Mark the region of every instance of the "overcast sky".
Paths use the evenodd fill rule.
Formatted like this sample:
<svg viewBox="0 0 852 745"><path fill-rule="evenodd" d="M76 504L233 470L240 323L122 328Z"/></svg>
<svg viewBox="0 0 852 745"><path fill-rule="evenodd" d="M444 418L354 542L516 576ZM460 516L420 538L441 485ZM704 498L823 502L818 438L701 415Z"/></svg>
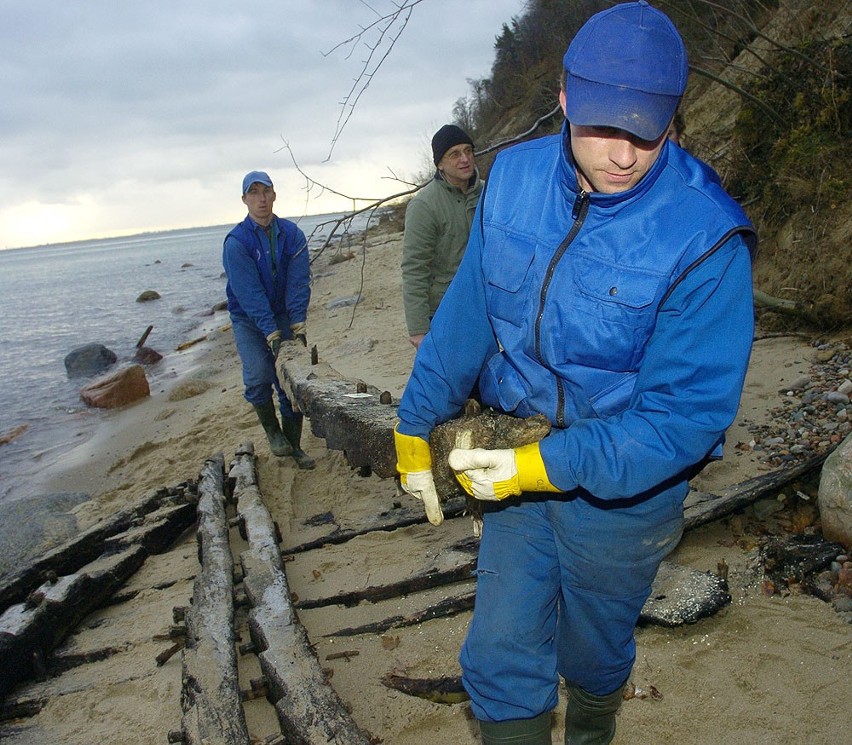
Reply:
<svg viewBox="0 0 852 745"><path fill-rule="evenodd" d="M349 196L380 197L402 190L389 176L411 178L425 169L432 132L451 119L453 103L471 92L467 80L490 76L494 42L503 24L523 12L524 0L421 0L387 60L363 93L327 161L342 112L341 104L354 85L370 50L363 44L330 51L396 5L390 0L256 0L246 3L216 0L76 0L0 0L0 249L168 229L222 224L241 220L240 181L247 170L266 169L276 183L278 215L293 216L348 210L353 202L306 190L284 146L287 142L303 171L320 183Z"/></svg>

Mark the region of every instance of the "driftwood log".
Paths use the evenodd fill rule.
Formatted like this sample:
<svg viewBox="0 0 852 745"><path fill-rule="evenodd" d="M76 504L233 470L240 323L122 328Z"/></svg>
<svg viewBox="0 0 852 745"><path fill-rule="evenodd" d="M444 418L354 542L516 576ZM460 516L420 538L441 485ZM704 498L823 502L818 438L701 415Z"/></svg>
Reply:
<svg viewBox="0 0 852 745"><path fill-rule="evenodd" d="M801 302L776 298L756 289L753 292L755 306L767 308L785 315L788 315L800 318L814 324L819 324L819 318Z"/></svg>
<svg viewBox="0 0 852 745"><path fill-rule="evenodd" d="M778 491L790 483L815 470L821 466L833 448L826 452L806 460L799 464L770 472L731 486L715 494L694 491L689 494L684 506L685 531L718 519L745 507L765 496Z"/></svg>
<svg viewBox="0 0 852 745"><path fill-rule="evenodd" d="M241 704L233 626L233 561L230 549L224 490L224 458L221 453L206 460L200 476L197 532L201 569L194 582L193 602L185 615L187 634L182 667L182 731L185 745L247 745L249 738L244 712Z"/></svg>
<svg viewBox="0 0 852 745"><path fill-rule="evenodd" d="M331 686L327 682L305 631L294 613L278 544L277 531L258 489L252 445L244 445L237 454L229 473L234 482L234 497L250 548L240 553L245 591L252 607L249 613L249 627L253 645L265 677L268 698L275 706L282 732L292 745L325 745L330 742L345 745L369 745L371 738L359 729Z"/></svg>

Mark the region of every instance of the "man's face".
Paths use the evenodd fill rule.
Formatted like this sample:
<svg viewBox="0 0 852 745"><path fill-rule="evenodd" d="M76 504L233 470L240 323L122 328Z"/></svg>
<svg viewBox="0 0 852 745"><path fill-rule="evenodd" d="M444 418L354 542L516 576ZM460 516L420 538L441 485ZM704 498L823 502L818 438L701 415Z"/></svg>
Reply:
<svg viewBox="0 0 852 745"><path fill-rule="evenodd" d="M623 192L635 186L655 163L666 140L667 131L663 132L656 140L650 141L643 140L623 130L609 127L582 126L570 124L572 154L577 168L577 177L580 185L585 191L611 194ZM564 111L565 105L565 91L559 95Z"/></svg>
<svg viewBox="0 0 852 745"><path fill-rule="evenodd" d="M623 192L635 186L655 163L666 140L666 131L653 141L642 140L623 130L613 128L570 125L572 151L577 169L578 182L585 191L609 194Z"/></svg>
<svg viewBox="0 0 852 745"><path fill-rule="evenodd" d="M466 187L475 170L475 164L474 151L471 145L463 143L450 147L442 157L437 166L447 182L460 188Z"/></svg>
<svg viewBox="0 0 852 745"><path fill-rule="evenodd" d="M271 220L273 212L273 206L276 196L274 188L255 181L250 187L248 191L243 195L242 200L248 209L249 216L256 222L264 227L268 225Z"/></svg>

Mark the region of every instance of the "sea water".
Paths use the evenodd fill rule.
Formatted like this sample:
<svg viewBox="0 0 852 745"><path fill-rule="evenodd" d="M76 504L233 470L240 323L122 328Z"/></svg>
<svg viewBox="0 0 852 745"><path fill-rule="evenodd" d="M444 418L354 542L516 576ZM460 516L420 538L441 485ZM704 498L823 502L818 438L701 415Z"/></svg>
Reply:
<svg viewBox="0 0 852 745"><path fill-rule="evenodd" d="M228 322L227 312L212 313L212 308L225 300L225 280L221 260L222 244L231 224L20 249L0 250L0 437L24 425L24 432L0 448L0 500L34 495L35 475L93 432L107 413L87 407L80 398L80 389L88 380L68 378L63 360L72 349L92 342L102 344L118 355L117 365L131 363L139 340L149 326L154 326L144 344L165 355L163 360L145 370L153 389L158 378L177 375L192 356L176 352L178 345L199 337ZM340 214L295 218L314 252L325 243ZM349 234L365 229L372 216L368 212L348 223ZM161 299L137 303L138 296L146 290L156 290Z"/></svg>

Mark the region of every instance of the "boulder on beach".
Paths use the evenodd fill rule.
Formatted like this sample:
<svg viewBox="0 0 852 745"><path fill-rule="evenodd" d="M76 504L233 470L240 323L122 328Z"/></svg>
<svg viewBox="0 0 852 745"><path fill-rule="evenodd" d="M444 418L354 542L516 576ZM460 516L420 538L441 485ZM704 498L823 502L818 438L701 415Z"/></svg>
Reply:
<svg viewBox="0 0 852 745"><path fill-rule="evenodd" d="M821 471L818 495L818 502L823 534L826 539L840 543L848 550L852 548L852 435L849 435L827 458Z"/></svg>
<svg viewBox="0 0 852 745"><path fill-rule="evenodd" d="M96 379L81 389L80 396L87 405L100 408L115 408L120 407L150 395L150 388L143 368L139 365L132 365Z"/></svg>
<svg viewBox="0 0 852 745"><path fill-rule="evenodd" d="M160 294L153 290L145 290L137 297L136 302L140 303L149 301L159 299L161 298Z"/></svg>
<svg viewBox="0 0 852 745"><path fill-rule="evenodd" d="M64 360L67 375L69 378L88 377L102 373L117 361L117 355L102 344L90 343L72 349L66 356Z"/></svg>

